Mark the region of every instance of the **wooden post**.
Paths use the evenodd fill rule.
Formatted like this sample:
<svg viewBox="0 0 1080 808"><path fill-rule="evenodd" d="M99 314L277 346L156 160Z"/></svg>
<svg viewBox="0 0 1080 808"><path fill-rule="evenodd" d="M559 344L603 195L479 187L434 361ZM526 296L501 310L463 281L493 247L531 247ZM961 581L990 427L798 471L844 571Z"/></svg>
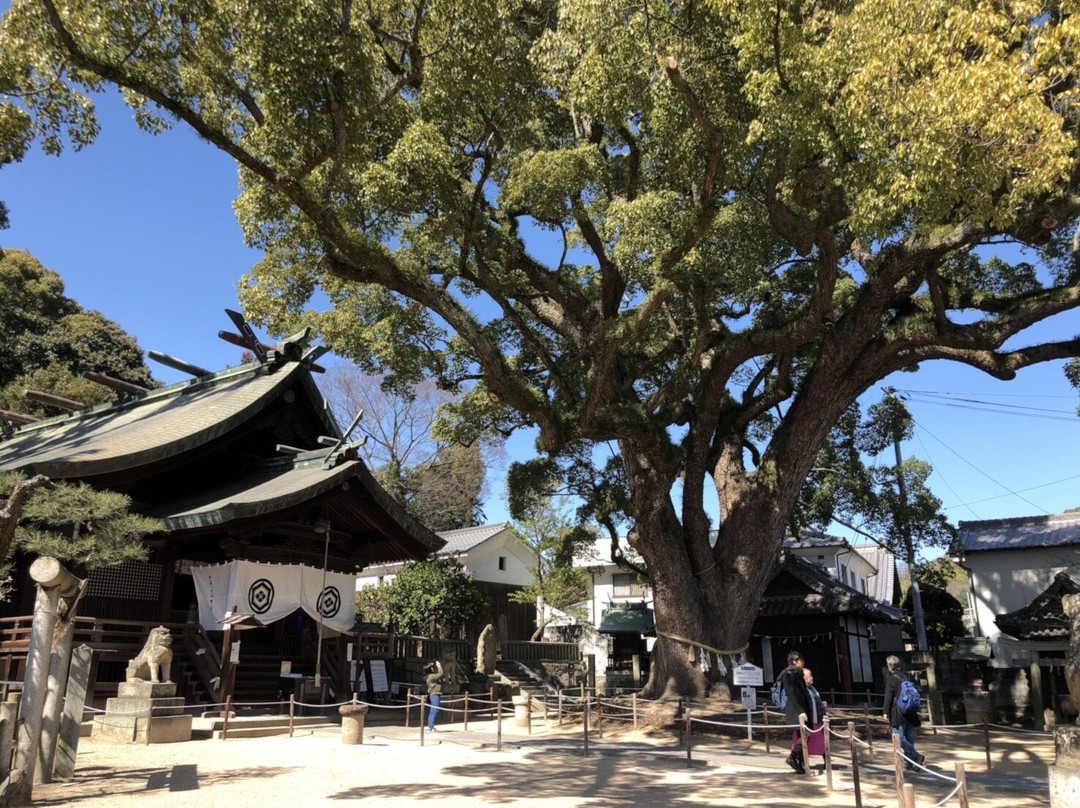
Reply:
<svg viewBox="0 0 1080 808"><path fill-rule="evenodd" d="M589 701L584 701L583 726L583 754L586 759L589 755Z"/></svg>
<svg viewBox="0 0 1080 808"><path fill-rule="evenodd" d="M904 762L901 750L899 734L893 733L893 742L895 777L895 787L900 808L903 808Z"/></svg>
<svg viewBox="0 0 1080 808"><path fill-rule="evenodd" d="M872 760L873 756L873 735L869 712L869 706L864 706L864 718L866 739L869 749L869 753Z"/></svg>
<svg viewBox="0 0 1080 808"><path fill-rule="evenodd" d="M855 801L855 808L862 808L861 789L859 770L859 763L857 743L854 726L854 721L848 721L848 734L852 771L852 778Z"/></svg>
<svg viewBox="0 0 1080 808"><path fill-rule="evenodd" d="M805 721L800 719L799 731L801 752L804 765L804 777L813 777L809 763L807 729Z"/></svg>
<svg viewBox="0 0 1080 808"><path fill-rule="evenodd" d="M47 675L51 653L52 640L57 620L57 605L60 595L55 587L45 587L39 583L34 609L33 626L28 654L24 689L20 703L19 719L16 724L16 748L14 769L22 771L22 779L18 790L26 796L17 802L29 802L39 750L41 726L47 691Z"/></svg>
<svg viewBox="0 0 1080 808"><path fill-rule="evenodd" d="M990 733L989 726L989 722L987 718L984 718L983 725L984 733L985 755L986 757L987 771L990 771L992 765L991 760Z"/></svg>
<svg viewBox="0 0 1080 808"><path fill-rule="evenodd" d="M901 808L915 808L914 786L911 784L904 784L902 792Z"/></svg>
<svg viewBox="0 0 1080 808"><path fill-rule="evenodd" d="M231 695L226 697L224 705L224 709L223 724L221 734L221 739L226 741L231 714L232 700ZM147 733L149 736L149 725L147 728Z"/></svg>
<svg viewBox="0 0 1080 808"><path fill-rule="evenodd" d="M83 581L70 574L56 559L43 556L33 561L29 573L37 586L30 642L27 652L26 670L16 729L14 770L21 770L21 779L8 793L13 803L30 802L41 746L41 732L48 691L48 679L55 631L61 613L60 598L72 598L78 594Z"/></svg>
<svg viewBox="0 0 1080 808"><path fill-rule="evenodd" d="M636 692L632 694L632 728L637 730L638 724L638 719L637 696Z"/></svg>
<svg viewBox="0 0 1080 808"><path fill-rule="evenodd" d="M61 721L71 659L71 650L75 622L71 619L61 619L54 632L51 645L47 690L43 711L39 755L39 764L35 772L35 783L52 783Z"/></svg>
<svg viewBox="0 0 1080 808"><path fill-rule="evenodd" d="M763 718L765 726L765 750L768 754L771 750L771 731L769 727L769 709L767 703L763 703Z"/></svg>
<svg viewBox="0 0 1080 808"><path fill-rule="evenodd" d="M558 692L557 715L558 719L558 726L562 726L563 720L563 691L560 689Z"/></svg>
<svg viewBox="0 0 1080 808"><path fill-rule="evenodd" d="M419 718L420 740L420 745L424 746L424 736L426 724L427 695L421 695L419 701Z"/></svg>
<svg viewBox="0 0 1080 808"><path fill-rule="evenodd" d="M532 732L532 717L531 700L525 705L526 711L526 724L527 734L531 736Z"/></svg>
<svg viewBox="0 0 1080 808"><path fill-rule="evenodd" d="M497 701L497 751L502 751L502 701L501 699Z"/></svg>
<svg viewBox="0 0 1080 808"><path fill-rule="evenodd" d="M823 721L824 763L826 778L827 790L831 792L834 790L833 785L831 748L830 729L830 720L828 716L824 716Z"/></svg>
<svg viewBox="0 0 1080 808"><path fill-rule="evenodd" d="M412 698L412 691L410 687L406 691L406 698L405 727L409 729L411 722Z"/></svg>
<svg viewBox="0 0 1080 808"><path fill-rule="evenodd" d="M469 693L467 689L464 694L464 702L463 725L463 730L468 732L468 719L469 703L468 701Z"/></svg>
<svg viewBox="0 0 1080 808"><path fill-rule="evenodd" d="M289 699L289 738L293 737L294 731L295 707L295 693L291 693Z"/></svg>
<svg viewBox="0 0 1080 808"><path fill-rule="evenodd" d="M691 711L688 707L685 714L685 728L684 732L685 736L686 756L688 768L692 766L692 726Z"/></svg>
<svg viewBox="0 0 1080 808"><path fill-rule="evenodd" d="M960 808L969 808L966 778L966 774L963 762L957 760L955 767L956 780L958 785L958 799Z"/></svg>
<svg viewBox="0 0 1080 808"><path fill-rule="evenodd" d="M602 701L598 696L597 701L597 708L596 712L597 718L597 735L599 738L603 738L603 705Z"/></svg>

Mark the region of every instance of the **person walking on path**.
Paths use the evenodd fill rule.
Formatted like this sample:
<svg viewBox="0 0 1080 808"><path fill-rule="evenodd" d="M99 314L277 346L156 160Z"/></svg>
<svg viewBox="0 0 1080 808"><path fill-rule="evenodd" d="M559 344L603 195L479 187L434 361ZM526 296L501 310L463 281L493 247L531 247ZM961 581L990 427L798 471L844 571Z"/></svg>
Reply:
<svg viewBox="0 0 1080 808"><path fill-rule="evenodd" d="M807 722L810 709L810 698L802 670L806 664L800 652L793 650L788 653L788 666L781 672L780 677L786 697L786 702L784 706L786 724L791 725L801 725ZM800 737L800 732L797 728L793 733L793 738L790 752L785 761L797 774L805 774L805 770Z"/></svg>
<svg viewBox="0 0 1080 808"><path fill-rule="evenodd" d="M802 671L808 693L810 710L808 714L807 725L810 730L807 739L807 756L821 755L824 761L826 756L823 720L826 710L826 706L813 684L813 675L811 669L803 667ZM809 761L805 761L808 766Z"/></svg>
<svg viewBox="0 0 1080 808"><path fill-rule="evenodd" d="M886 658L887 673L883 708L883 717L890 722L893 733L899 736L899 740L902 751L906 758L905 768L910 769L914 768L914 764L922 765L926 758L916 750L915 744L917 727L922 723L917 709L905 711L901 707L900 699L906 678L900 673L901 661L896 655L891 655Z"/></svg>
<svg viewBox="0 0 1080 808"><path fill-rule="evenodd" d="M436 733L435 723L436 717L440 710L441 697L443 684L443 671L441 663L437 660L425 666L424 671L426 675L425 679L429 705L429 712L427 718L427 731Z"/></svg>

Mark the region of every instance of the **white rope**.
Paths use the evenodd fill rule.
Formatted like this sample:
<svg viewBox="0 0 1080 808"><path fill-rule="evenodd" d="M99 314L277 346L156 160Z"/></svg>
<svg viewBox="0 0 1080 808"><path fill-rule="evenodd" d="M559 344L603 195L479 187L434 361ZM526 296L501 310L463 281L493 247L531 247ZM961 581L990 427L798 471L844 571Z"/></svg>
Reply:
<svg viewBox="0 0 1080 808"><path fill-rule="evenodd" d="M947 794L944 798L933 805L932 808L939 808L954 797L959 791L961 786L958 782L956 786L948 795Z"/></svg>

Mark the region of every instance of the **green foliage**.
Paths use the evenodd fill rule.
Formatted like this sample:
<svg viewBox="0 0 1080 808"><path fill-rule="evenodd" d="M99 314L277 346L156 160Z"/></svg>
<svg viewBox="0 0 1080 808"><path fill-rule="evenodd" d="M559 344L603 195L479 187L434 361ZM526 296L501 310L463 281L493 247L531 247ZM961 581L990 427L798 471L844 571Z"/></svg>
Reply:
<svg viewBox="0 0 1080 808"><path fill-rule="evenodd" d="M559 615L545 611L545 607L575 617L586 618L583 602L588 599L588 574L584 569L573 565L574 559L583 548L591 546L596 540L595 534L583 528L548 499L535 504L511 530L531 550L532 560L530 567L532 579L528 585L509 594L510 601L530 605L537 605L542 618L532 639L536 639L542 634L545 624Z"/></svg>
<svg viewBox="0 0 1080 808"><path fill-rule="evenodd" d="M129 561L146 560L147 553L142 541L144 536L165 529L161 521L132 513L130 497L114 492L96 490L85 485L55 481L47 487L35 489L26 501L15 529L14 543L10 550L38 556L51 556L70 563L82 571L118 565ZM1 473L0 478L0 502L6 502L16 484L22 477L17 473ZM0 576L6 577L10 567L10 558L0 559L3 566Z"/></svg>
<svg viewBox="0 0 1080 808"><path fill-rule="evenodd" d="M931 583L922 583L923 574L920 570L920 594L924 612L925 627L929 649L941 651L950 649L955 638L965 636L966 632L963 622L963 605L951 594L943 588ZM909 588L899 605L909 613L904 622L904 629L913 637L916 633L914 619L911 613L912 607L911 589Z"/></svg>
<svg viewBox="0 0 1080 808"><path fill-rule="evenodd" d="M57 274L23 251L5 250L0 258L0 287L6 291L0 299L0 326L7 338L6 349L0 353L0 407L39 416L55 415L55 409L23 398L24 389L35 389L90 404L114 400L115 392L83 379L80 374L86 371L95 371L147 387L155 385L136 342L117 325L96 311L87 311L64 295L63 282Z"/></svg>
<svg viewBox="0 0 1080 808"><path fill-rule="evenodd" d="M449 558L430 558L423 561L406 563L390 582L378 587L369 587L359 593L369 611L364 612L365 619L380 622L384 621L393 632L422 636L454 636L487 614L488 600L483 590L457 560Z"/></svg>
<svg viewBox="0 0 1080 808"><path fill-rule="evenodd" d="M534 427L561 489L584 493L582 517L632 525L635 547L652 569L670 568L673 581L654 581L659 625L676 610L707 641L731 648L747 640L754 609L804 486L832 429L858 397L887 375L937 358L958 361L1005 380L1029 365L1080 355L1077 339L1013 348L1034 323L1080 307L1078 262L1071 241L1080 209L1075 87L1080 78L1080 18L1065 0L829 0L719 0L664 4L567 0L376 0L366 5L316 0L297 6L269 0L108 4L13 0L0 38L0 155L38 143L49 152L88 144L96 133L91 94L106 82L119 85L149 131L179 120L241 165L236 213L249 243L266 252L240 290L248 317L278 333L309 321L333 349L406 387L427 375L447 388L476 384L444 429L461 436ZM911 504L927 515L917 467L908 469ZM722 512L719 541L710 542L709 511ZM1014 261L988 251L1001 243L1018 245ZM334 309L308 310L321 291ZM830 507L820 500L809 508L816 519ZM674 650L661 641L657 661Z"/></svg>

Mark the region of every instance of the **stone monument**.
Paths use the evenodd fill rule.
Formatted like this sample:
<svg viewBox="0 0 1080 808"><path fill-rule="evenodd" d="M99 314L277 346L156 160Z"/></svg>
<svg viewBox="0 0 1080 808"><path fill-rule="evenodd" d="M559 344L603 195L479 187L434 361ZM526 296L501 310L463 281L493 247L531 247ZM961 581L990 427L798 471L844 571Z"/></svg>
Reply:
<svg viewBox="0 0 1080 808"><path fill-rule="evenodd" d="M1076 725L1062 725L1054 728L1055 753L1055 763L1049 767L1049 781L1050 803L1052 808L1072 808L1080 804L1080 716ZM1080 595L1063 595L1062 600L1063 611L1070 621L1070 638L1065 667L1065 677L1071 697L1076 703L1080 703Z"/></svg>
<svg viewBox="0 0 1080 808"><path fill-rule="evenodd" d="M172 635L163 625L152 629L142 650L127 666L126 681L119 685L117 697L108 699L104 715L96 717L93 733L95 737L129 743L160 743L190 740L192 732L192 716L183 714L184 698L176 696L177 685L171 681L172 649Z"/></svg>

